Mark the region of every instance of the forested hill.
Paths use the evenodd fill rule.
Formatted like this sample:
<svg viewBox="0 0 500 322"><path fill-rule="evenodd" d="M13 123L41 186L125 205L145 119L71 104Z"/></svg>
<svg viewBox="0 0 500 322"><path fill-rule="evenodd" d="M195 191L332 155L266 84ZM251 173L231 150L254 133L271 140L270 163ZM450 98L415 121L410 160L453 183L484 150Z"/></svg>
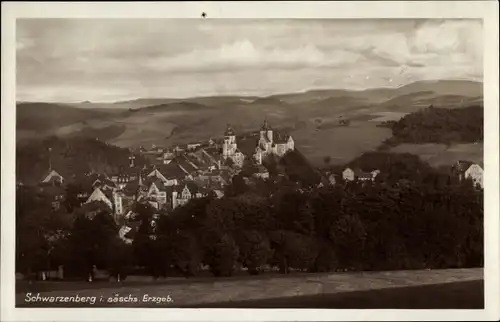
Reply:
<svg viewBox="0 0 500 322"><path fill-rule="evenodd" d="M472 106L459 109L453 109L435 108L431 107L406 115L401 120L389 125L392 129L393 137L386 142L389 145L395 145L401 143L442 143L446 144L459 143L474 143L483 141L484 121L482 106Z"/></svg>
<svg viewBox="0 0 500 322"><path fill-rule="evenodd" d="M64 139L54 137L43 140L33 140L24 145L18 145L16 149L16 181L28 184L34 184L40 181L43 175L47 173L50 166L68 180L74 175L82 174L91 171L110 173L117 170L121 167L128 167L130 153L128 149L118 147L93 139L80 138ZM145 161L138 155L135 161L137 165L142 165Z"/></svg>

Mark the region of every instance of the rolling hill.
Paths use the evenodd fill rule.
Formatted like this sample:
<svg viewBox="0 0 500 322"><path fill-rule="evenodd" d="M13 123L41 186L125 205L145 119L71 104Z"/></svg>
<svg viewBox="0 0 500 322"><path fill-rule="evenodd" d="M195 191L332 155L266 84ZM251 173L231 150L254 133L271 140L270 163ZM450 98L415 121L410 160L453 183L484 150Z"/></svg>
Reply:
<svg viewBox="0 0 500 322"><path fill-rule="evenodd" d="M298 148L314 163L321 163L323 158L328 155L332 157L332 163L342 163L358 156L364 152L375 149L392 134L388 128L377 127L378 119L397 119L408 113L414 112L428 106L458 108L472 104L482 103L482 83L467 81L449 81L443 80L418 82L397 88L380 88L357 91L333 89L307 91L302 93L280 94L264 97L230 96L199 97L184 99L158 98L143 98L135 100L111 103L98 103L92 102L72 104L32 103L17 103L17 141L21 141L53 135L64 137L95 137L121 147L135 147L141 145L174 145L221 136L227 124L231 124L237 133L257 130L266 117L273 127L290 129ZM349 127L337 126L340 117L352 120Z"/></svg>

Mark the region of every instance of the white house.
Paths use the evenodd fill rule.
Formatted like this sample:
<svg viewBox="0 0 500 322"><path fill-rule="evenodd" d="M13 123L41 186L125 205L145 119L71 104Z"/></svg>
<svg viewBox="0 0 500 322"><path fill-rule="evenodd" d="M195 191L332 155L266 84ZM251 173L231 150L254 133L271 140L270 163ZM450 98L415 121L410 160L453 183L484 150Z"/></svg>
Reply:
<svg viewBox="0 0 500 322"><path fill-rule="evenodd" d="M147 194L146 193L147 198L155 201L159 203L159 207L166 204L167 202L167 193L165 189L164 185L161 184L161 181L155 181L157 182L152 182L149 187Z"/></svg>
<svg viewBox="0 0 500 322"><path fill-rule="evenodd" d="M475 187L478 185L482 188L484 188L483 178L483 174L484 170L479 164L468 161L459 160L454 166L454 169L458 175L460 181L464 180L471 179Z"/></svg>
<svg viewBox="0 0 500 322"><path fill-rule="evenodd" d="M106 194L99 188L97 186L87 200L86 203L90 203L96 201L100 201L105 203L112 210L115 215L123 215L123 209L122 196L119 192L115 191L111 191Z"/></svg>
<svg viewBox="0 0 500 322"><path fill-rule="evenodd" d="M350 168L346 168L342 173L342 177L344 181L354 181L355 179L355 171Z"/></svg>
<svg viewBox="0 0 500 322"><path fill-rule="evenodd" d="M380 174L380 170L374 170L370 172L366 172L359 169L356 169L346 168L342 173L343 180L346 181L356 181L354 180L361 181L374 181L376 177Z"/></svg>

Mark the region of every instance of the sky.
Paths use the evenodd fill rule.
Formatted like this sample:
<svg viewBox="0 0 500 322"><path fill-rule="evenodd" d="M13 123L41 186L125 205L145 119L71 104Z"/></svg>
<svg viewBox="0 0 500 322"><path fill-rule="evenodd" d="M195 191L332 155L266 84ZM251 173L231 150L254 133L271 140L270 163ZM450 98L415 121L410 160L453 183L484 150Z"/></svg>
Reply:
<svg viewBox="0 0 500 322"><path fill-rule="evenodd" d="M314 89L349 89L360 90L377 87L397 87L421 80L458 79L482 81L483 65L482 20L417 20L365 19L361 20L333 19L318 20L300 19L201 19L18 19L16 33L16 77L18 101L69 102L106 102L144 98L178 98L219 95L266 95L304 91Z"/></svg>

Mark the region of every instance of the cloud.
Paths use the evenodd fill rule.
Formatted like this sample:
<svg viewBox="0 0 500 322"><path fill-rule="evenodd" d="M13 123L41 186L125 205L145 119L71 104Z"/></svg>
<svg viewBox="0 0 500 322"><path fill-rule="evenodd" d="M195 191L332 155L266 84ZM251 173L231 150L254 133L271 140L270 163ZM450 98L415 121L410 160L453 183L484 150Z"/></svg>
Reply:
<svg viewBox="0 0 500 322"><path fill-rule="evenodd" d="M330 67L335 67L347 64L353 64L360 58L360 54L358 54L339 49L327 52L323 51L312 45L303 46L295 48L276 48L268 49L256 47L253 43L248 40L243 40L229 44L225 44L216 49L198 49L172 57L160 57L152 59L145 65L148 68L168 72L198 72L225 71L245 69L296 69Z"/></svg>
<svg viewBox="0 0 500 322"><path fill-rule="evenodd" d="M18 98L25 99L29 96L47 100L65 99L78 100L95 100L134 95L139 97L154 96L188 96L247 93L258 94L292 91L317 87L328 88L341 87L358 89L381 86L391 86L422 79L451 78L482 79L482 24L476 20L218 20L190 20L164 19L142 20L115 19L101 20L30 19L18 21L17 47L17 66Z"/></svg>

